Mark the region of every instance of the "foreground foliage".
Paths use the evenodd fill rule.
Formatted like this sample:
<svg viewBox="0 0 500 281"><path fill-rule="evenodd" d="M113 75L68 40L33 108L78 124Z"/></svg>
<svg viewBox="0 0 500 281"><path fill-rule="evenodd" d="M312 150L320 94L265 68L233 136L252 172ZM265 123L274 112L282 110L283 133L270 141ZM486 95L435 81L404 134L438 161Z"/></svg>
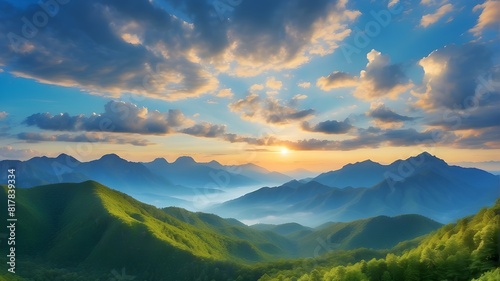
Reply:
<svg viewBox="0 0 500 281"><path fill-rule="evenodd" d="M500 250L499 246L500 212L500 198L492 208L484 209L474 216L462 219L455 224L449 224L423 239L418 247L407 251L400 255L390 253L383 259L364 260L345 266L337 266L331 267L319 266L309 271L305 271L301 268L277 272L271 275L266 274L258 280L263 281L286 280L309 281L319 281L323 280L336 281L352 281L379 280L383 281L400 280L412 281L423 280L500 280Z"/></svg>

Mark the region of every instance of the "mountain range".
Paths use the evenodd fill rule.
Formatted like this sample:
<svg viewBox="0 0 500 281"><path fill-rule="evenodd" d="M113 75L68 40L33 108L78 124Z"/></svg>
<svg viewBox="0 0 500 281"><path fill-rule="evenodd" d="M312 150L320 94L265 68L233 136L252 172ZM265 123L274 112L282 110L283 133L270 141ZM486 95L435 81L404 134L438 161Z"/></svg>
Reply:
<svg viewBox="0 0 500 281"><path fill-rule="evenodd" d="M144 163L127 161L114 154L103 155L100 159L87 162L81 162L69 155L62 154L55 158L45 157L36 157L26 161L10 160L0 161L0 167L4 170L11 168L16 168L18 186L27 188L39 185L67 182L77 183L87 180L94 180L112 188L126 193L142 201L159 206L192 206L191 202L179 198L179 196L189 197L201 194L205 195L224 192L234 188L250 186L260 186L271 183L278 184L291 180L288 176L276 172L272 172L253 164L225 166L215 161L204 163L198 163L193 158L184 156L171 163L162 158L158 158L151 162ZM7 174L1 174L0 179L5 183Z"/></svg>
<svg viewBox="0 0 500 281"><path fill-rule="evenodd" d="M238 219L264 222L270 218L282 217L285 221L294 217L293 221L307 225L315 225L330 221L350 221L379 215L394 216L405 214L419 214L443 223L447 223L476 212L481 208L492 204L500 195L500 177L478 169L450 166L444 161L427 153L403 160L399 160L389 165L382 165L371 161L367 161L346 165L342 169L322 174L306 182L294 180L277 187L265 187L214 207L210 210L223 216L230 215Z"/></svg>

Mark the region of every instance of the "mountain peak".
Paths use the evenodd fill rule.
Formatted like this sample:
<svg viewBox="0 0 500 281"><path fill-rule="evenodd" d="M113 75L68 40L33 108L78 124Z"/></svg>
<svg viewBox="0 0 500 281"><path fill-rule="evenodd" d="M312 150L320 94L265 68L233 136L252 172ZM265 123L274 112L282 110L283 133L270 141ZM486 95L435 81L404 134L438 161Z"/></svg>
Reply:
<svg viewBox="0 0 500 281"><path fill-rule="evenodd" d="M281 187L285 187L296 188L304 184L302 184L302 183L294 179L295 180L292 180L283 184L282 186L281 184Z"/></svg>
<svg viewBox="0 0 500 281"><path fill-rule="evenodd" d="M362 161L359 162L346 164L346 165L342 167L344 168L352 167L363 166L365 167L376 166L374 165L379 166L380 164L369 159Z"/></svg>
<svg viewBox="0 0 500 281"><path fill-rule="evenodd" d="M159 157L155 159L150 163L155 164L168 164L168 161L164 158Z"/></svg>
<svg viewBox="0 0 500 281"><path fill-rule="evenodd" d="M180 156L175 160L174 164L185 164L183 165L191 164L195 164L197 163L192 157L188 156Z"/></svg>
<svg viewBox="0 0 500 281"><path fill-rule="evenodd" d="M63 153L62 153L54 159L56 159L56 160L72 162L80 162L77 159L67 154Z"/></svg>
<svg viewBox="0 0 500 281"><path fill-rule="evenodd" d="M408 159L414 159L418 161L423 159L423 160L427 162L442 163L446 164L447 163L443 160L425 151L416 156L411 157Z"/></svg>
<svg viewBox="0 0 500 281"><path fill-rule="evenodd" d="M123 159L116 154L112 154L114 153L110 154L107 154L102 156L99 160L106 161L127 161Z"/></svg>

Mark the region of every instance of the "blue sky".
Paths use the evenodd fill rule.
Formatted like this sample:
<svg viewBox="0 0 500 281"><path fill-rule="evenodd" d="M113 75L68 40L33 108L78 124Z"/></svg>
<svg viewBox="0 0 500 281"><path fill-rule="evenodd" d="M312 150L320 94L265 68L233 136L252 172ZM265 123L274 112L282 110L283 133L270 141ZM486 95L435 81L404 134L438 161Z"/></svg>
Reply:
<svg viewBox="0 0 500 281"><path fill-rule="evenodd" d="M289 1L211 0L190 1L104 0L80 1L73 0L5 1L0 2L0 159L25 159L38 155L70 154L82 160L94 159L108 153L116 153L130 160L143 161L165 156L170 162L180 155L191 155L200 162L215 159L224 163L254 162L271 169L286 171L301 167L318 171L369 158L383 162L414 155L426 150L454 163L500 161L500 62L499 57L500 1L466 1L432 0L413 1L293 0Z"/></svg>

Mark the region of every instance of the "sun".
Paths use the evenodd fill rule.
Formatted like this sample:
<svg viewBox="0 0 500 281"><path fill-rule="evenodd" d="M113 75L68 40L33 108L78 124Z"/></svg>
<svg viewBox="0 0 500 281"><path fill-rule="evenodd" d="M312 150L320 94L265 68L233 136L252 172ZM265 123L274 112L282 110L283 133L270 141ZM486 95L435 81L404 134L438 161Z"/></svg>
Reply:
<svg viewBox="0 0 500 281"><path fill-rule="evenodd" d="M288 148L284 147L282 147L281 150L281 154L283 155L287 155L289 152Z"/></svg>

